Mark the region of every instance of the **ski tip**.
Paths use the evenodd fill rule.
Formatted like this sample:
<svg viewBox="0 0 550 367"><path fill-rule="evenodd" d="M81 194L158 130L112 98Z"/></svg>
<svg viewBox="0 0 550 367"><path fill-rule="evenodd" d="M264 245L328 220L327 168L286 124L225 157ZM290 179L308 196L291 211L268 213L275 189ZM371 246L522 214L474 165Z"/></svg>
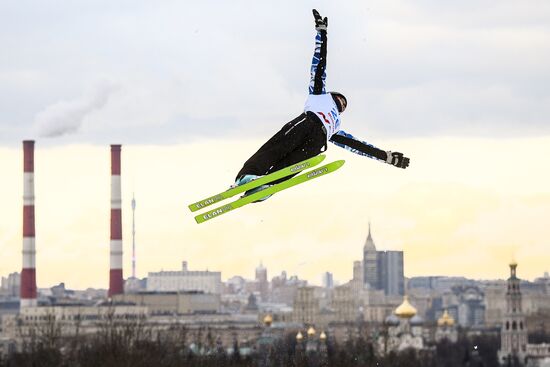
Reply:
<svg viewBox="0 0 550 367"><path fill-rule="evenodd" d="M188 205L188 207L191 212L195 212L203 208L204 207L201 202L196 202L198 203L195 203Z"/></svg>
<svg viewBox="0 0 550 367"><path fill-rule="evenodd" d="M224 193L222 193L208 198L195 203L189 205L189 209L193 212L197 211L211 205L220 201L224 199ZM225 193L226 193L231 190L227 190Z"/></svg>
<svg viewBox="0 0 550 367"><path fill-rule="evenodd" d="M197 215L194 218L197 224L199 224L203 223L209 219L203 215L205 213Z"/></svg>
<svg viewBox="0 0 550 367"><path fill-rule="evenodd" d="M339 160L335 161L330 163L330 164L333 168L333 170L334 170L338 169L343 166L345 162L345 160Z"/></svg>

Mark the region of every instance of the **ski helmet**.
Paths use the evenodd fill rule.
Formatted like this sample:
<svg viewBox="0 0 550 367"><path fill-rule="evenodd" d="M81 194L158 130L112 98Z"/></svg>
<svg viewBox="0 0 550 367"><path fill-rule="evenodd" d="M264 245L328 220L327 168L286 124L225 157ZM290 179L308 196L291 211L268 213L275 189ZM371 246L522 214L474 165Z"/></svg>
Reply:
<svg viewBox="0 0 550 367"><path fill-rule="evenodd" d="M337 106L339 112L341 113L346 109L347 105L347 100L345 96L338 92L332 91L328 93L330 93L333 99Z"/></svg>

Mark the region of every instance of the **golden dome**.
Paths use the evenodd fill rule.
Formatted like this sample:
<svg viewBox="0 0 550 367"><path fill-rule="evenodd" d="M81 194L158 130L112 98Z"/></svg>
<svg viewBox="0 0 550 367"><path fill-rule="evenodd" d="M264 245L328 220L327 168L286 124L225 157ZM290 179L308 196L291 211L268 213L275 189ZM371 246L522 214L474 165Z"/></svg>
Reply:
<svg viewBox="0 0 550 367"><path fill-rule="evenodd" d="M455 322L453 318L448 312L446 309L443 314L438 320L437 322L438 326L444 327L445 326L453 326Z"/></svg>
<svg viewBox="0 0 550 367"><path fill-rule="evenodd" d="M310 337L314 335L315 335L316 331L312 326L307 330L307 333L309 337Z"/></svg>
<svg viewBox="0 0 550 367"><path fill-rule="evenodd" d="M269 314L268 314L263 318L263 322L266 326L270 327L273 321L273 320L272 316Z"/></svg>
<svg viewBox="0 0 550 367"><path fill-rule="evenodd" d="M416 315L417 311L409 302L408 300L408 296L404 296L404 300L403 302L394 312L395 315L401 318L411 318Z"/></svg>
<svg viewBox="0 0 550 367"><path fill-rule="evenodd" d="M299 331L296 336L297 341L301 341L303 338L303 336L301 332Z"/></svg>

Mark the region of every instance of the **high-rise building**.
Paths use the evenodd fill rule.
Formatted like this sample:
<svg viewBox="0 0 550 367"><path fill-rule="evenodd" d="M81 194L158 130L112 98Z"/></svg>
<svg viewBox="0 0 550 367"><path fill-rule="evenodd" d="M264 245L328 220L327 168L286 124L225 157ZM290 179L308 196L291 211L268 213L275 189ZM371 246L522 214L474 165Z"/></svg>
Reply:
<svg viewBox="0 0 550 367"><path fill-rule="evenodd" d="M354 291L351 286L346 285L335 287L333 291L333 296L331 304L332 308L336 315L336 320L340 322L352 322L357 320L359 306L359 300L354 293Z"/></svg>
<svg viewBox="0 0 550 367"><path fill-rule="evenodd" d="M369 222L369 229L368 236L363 249L363 281L370 289L377 290L384 290L385 295L404 295L404 274L403 251L377 251L371 233L371 227ZM355 265L354 267L354 277L355 275Z"/></svg>
<svg viewBox="0 0 550 367"><path fill-rule="evenodd" d="M364 271L363 262L359 261L354 261L353 264L353 276L352 281L354 282L361 283L362 286L364 283Z"/></svg>
<svg viewBox="0 0 550 367"><path fill-rule="evenodd" d="M334 286L333 274L329 272L325 272L322 276L322 283L323 287L328 289L332 289Z"/></svg>
<svg viewBox="0 0 550 367"><path fill-rule="evenodd" d="M358 299L362 297L363 294L366 287L370 287L365 285L364 280L364 271L363 262L359 261L353 261L353 278L348 284L351 289L354 298Z"/></svg>
<svg viewBox="0 0 550 367"><path fill-rule="evenodd" d="M4 295L10 297L18 297L19 295L21 284L21 277L20 273L15 272L10 274L6 277L1 277L0 295Z"/></svg>
<svg viewBox="0 0 550 367"><path fill-rule="evenodd" d="M263 265L261 262L260 265L256 268L255 273L255 279L257 283L258 287L258 289L262 301L267 301L268 298L269 286L267 275L267 270Z"/></svg>
<svg viewBox="0 0 550 367"><path fill-rule="evenodd" d="M378 289L383 290L386 295L404 295L404 276L403 251L377 251L377 266L379 283L378 285Z"/></svg>
<svg viewBox="0 0 550 367"><path fill-rule="evenodd" d="M374 289L379 289L379 281L377 267L377 251L373 240L371 234L371 227L369 221L369 227L368 236L364 245L363 252L363 281L369 288Z"/></svg>
<svg viewBox="0 0 550 367"><path fill-rule="evenodd" d="M315 296L313 287L306 286L298 288L294 301L293 306L293 313L292 315L293 321L308 324L313 324L316 320L320 312L319 301Z"/></svg>

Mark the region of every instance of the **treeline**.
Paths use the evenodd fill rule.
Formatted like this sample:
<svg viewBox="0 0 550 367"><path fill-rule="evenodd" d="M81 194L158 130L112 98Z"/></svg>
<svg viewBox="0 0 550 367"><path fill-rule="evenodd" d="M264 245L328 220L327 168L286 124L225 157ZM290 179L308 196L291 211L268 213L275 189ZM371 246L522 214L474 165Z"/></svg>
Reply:
<svg viewBox="0 0 550 367"><path fill-rule="evenodd" d="M235 366L284 367L419 367L498 367L497 352L501 341L495 336L461 337L457 343L440 342L428 351L418 352L410 349L380 357L376 355L373 341L360 337L339 343L329 341L320 348L308 349L305 343L299 344L294 335L288 335L283 338L272 337L268 342L248 345L245 349L235 341L233 346L227 349L206 329L191 332L182 326L175 326L162 332L154 331L139 321L128 323L109 323L102 326L92 335L81 335L77 332L69 337L62 337L61 328L54 324L27 330L22 347L0 361L0 367L160 367L231 367Z"/></svg>

